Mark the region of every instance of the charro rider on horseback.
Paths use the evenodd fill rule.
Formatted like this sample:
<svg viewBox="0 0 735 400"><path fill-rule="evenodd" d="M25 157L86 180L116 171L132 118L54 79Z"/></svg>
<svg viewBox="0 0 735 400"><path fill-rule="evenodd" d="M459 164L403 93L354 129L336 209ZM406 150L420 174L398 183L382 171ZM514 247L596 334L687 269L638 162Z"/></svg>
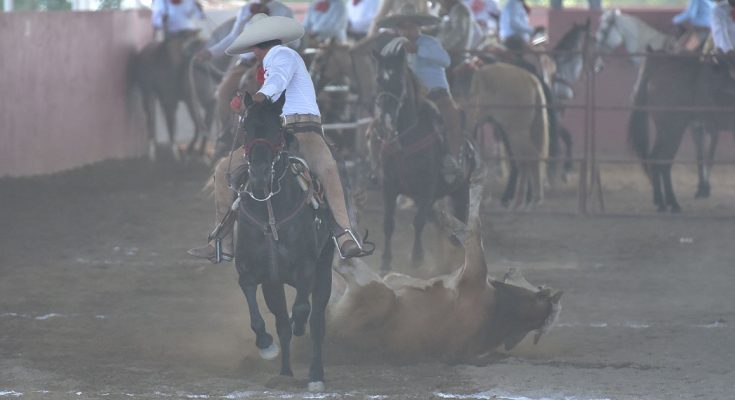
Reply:
<svg viewBox="0 0 735 400"><path fill-rule="evenodd" d="M252 97L255 102L276 101L284 92L283 121L285 131L296 139L300 150L311 170L325 186L326 197L340 231L335 234L341 256L347 258L367 255L349 217L346 198L341 182L336 163L324 138L313 83L301 56L284 44L301 38L304 34L303 26L291 18L256 14L235 41L227 50L227 54L239 54L253 52L265 69L263 87ZM242 145L231 153L231 166L227 159L220 160L215 170L214 178L216 213L218 221L224 217L232 204L233 194L229 188L226 176L229 168L235 170L246 164L245 149ZM189 254L201 258L216 259L215 245L211 243L205 246L189 250ZM224 239L222 245L223 260L232 260L233 250L232 231Z"/></svg>
<svg viewBox="0 0 735 400"><path fill-rule="evenodd" d="M196 15L201 19L206 18L201 6L196 0L154 0L152 4L152 23L155 31L163 30L165 38L181 34L197 31L196 25L193 20Z"/></svg>
<svg viewBox="0 0 735 400"><path fill-rule="evenodd" d="M409 4L403 7L400 12L385 18L378 23L378 27L396 29L400 37L395 39L386 45L382 52L390 52L395 51L399 45L406 51L409 68L414 72L422 86L428 90L428 98L437 106L444 120L447 136L448 152L443 161L445 179L450 183L462 176L461 160L460 153L463 141L461 115L452 97L449 87L445 70L451 63L449 55L438 40L433 37L421 33L420 27L435 25L440 22L438 18L428 14L417 12L413 5Z"/></svg>
<svg viewBox="0 0 735 400"><path fill-rule="evenodd" d="M342 0L314 0L309 6L304 22L304 28L308 37L312 39L311 41L318 45L331 40L341 43L347 42L347 29L348 23L347 10L346 6Z"/></svg>
<svg viewBox="0 0 735 400"><path fill-rule="evenodd" d="M222 40L206 49L202 49L195 56L195 60L202 62L225 55L226 50L242 32L244 28L250 21L253 15L263 13L273 16L280 16L293 18L293 12L289 7L277 0L254 0L243 5L238 14L230 32ZM236 92L243 76L255 63L255 58L252 53L241 54L236 64L228 70L217 89L218 103L227 105ZM219 117L221 121L228 121L231 117L231 110L227 107L221 107L219 111Z"/></svg>

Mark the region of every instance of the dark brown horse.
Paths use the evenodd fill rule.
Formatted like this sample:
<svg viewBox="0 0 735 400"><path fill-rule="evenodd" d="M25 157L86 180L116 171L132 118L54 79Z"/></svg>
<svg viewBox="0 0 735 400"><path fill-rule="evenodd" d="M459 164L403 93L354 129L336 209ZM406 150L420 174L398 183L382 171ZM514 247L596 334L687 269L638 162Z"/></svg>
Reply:
<svg viewBox="0 0 735 400"><path fill-rule="evenodd" d="M204 42L197 37L198 31L186 31L172 36L161 42L151 42L133 60L133 76L142 93L144 111L149 138L149 157L155 160L157 151L155 129L155 100L157 99L162 107L172 151L176 159L182 158L175 140L176 132L176 111L179 103L184 101L195 128L194 136L187 148L187 153L193 153L197 141L199 141L198 153L203 154L206 138L204 134L210 127L213 119L214 105L214 92L216 85L215 77L206 69L194 68L192 57L194 53L203 46ZM206 116L201 116L202 107Z"/></svg>
<svg viewBox="0 0 735 400"><path fill-rule="evenodd" d="M411 260L415 267L423 261L422 232L434 202L442 197L450 196L455 217L465 222L467 215L469 189L468 178L474 163L471 146L464 147L468 175L448 185L442 174L442 159L447 150L444 143L442 120L435 106L421 95L418 81L408 67L403 48L391 54L375 53L378 60L378 93L376 99L376 133L380 142L380 154L383 182L385 247L382 258L382 272L388 272L391 267L392 252L390 243L395 224L394 218L397 196L401 194L411 197L416 203L418 210L414 220L415 237Z"/></svg>
<svg viewBox="0 0 735 400"><path fill-rule="evenodd" d="M703 63L695 56L682 56L674 57L653 52L647 59L642 69L634 100L634 107L643 107L634 110L629 121L629 142L640 159L653 187L654 204L660 212L668 211L677 212L681 210L675 196L671 179L672 162L677 152L686 129L694 124L700 125L710 132L725 130L732 130L735 119L731 111L709 112L702 107L735 107L735 99L727 91L728 83L727 70L723 67L718 69ZM653 147L649 149L649 114L654 123L656 136ZM708 182L706 191L710 192ZM690 111L686 108L697 108ZM700 191L703 184L700 180Z"/></svg>

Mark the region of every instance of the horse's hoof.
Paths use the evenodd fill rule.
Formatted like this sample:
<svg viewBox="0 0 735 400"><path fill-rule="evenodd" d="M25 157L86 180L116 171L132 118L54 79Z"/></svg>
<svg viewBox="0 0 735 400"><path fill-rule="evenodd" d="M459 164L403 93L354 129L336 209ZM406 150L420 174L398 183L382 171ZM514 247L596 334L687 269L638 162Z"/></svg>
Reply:
<svg viewBox="0 0 735 400"><path fill-rule="evenodd" d="M308 391L311 392L323 392L325 389L325 385L323 381L317 381L315 382L309 382L308 385Z"/></svg>
<svg viewBox="0 0 735 400"><path fill-rule="evenodd" d="M276 342L274 341L270 346L264 349L259 349L259 353L261 357L262 358L266 360L274 360L280 353L280 349Z"/></svg>

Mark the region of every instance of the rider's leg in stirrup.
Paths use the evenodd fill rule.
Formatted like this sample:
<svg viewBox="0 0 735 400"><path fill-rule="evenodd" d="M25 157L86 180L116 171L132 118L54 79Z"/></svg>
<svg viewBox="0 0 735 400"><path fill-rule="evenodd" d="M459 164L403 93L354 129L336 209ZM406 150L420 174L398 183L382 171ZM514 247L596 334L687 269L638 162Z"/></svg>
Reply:
<svg viewBox="0 0 735 400"><path fill-rule="evenodd" d="M234 199L233 191L229 187L227 176L227 170L234 171L246 164L246 160L244 156L244 147L240 147L232 152L231 163L228 157L222 159L218 163L215 169L214 180L214 191L216 220L219 224L232 206ZM231 225L222 237L221 242L221 259L225 261L232 261L234 254L233 234ZM216 247L213 241L204 246L191 249L187 252L193 256L207 259L216 263Z"/></svg>
<svg viewBox="0 0 735 400"><path fill-rule="evenodd" d="M299 148L311 170L320 180L324 186L327 199L336 222L343 231L335 234L339 252L343 258L358 257L372 253L364 249L363 244L352 224L349 215L345 194L335 160L321 133L315 126L315 131L306 131L294 133L299 144Z"/></svg>

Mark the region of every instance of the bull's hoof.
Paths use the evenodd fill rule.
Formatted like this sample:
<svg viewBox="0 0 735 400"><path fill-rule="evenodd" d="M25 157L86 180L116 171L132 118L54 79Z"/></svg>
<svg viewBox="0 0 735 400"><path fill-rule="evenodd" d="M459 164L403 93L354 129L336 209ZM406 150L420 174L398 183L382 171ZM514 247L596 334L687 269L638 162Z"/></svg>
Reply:
<svg viewBox="0 0 735 400"><path fill-rule="evenodd" d="M274 341L271 345L264 349L259 349L259 353L260 357L266 360L274 360L280 353L280 349L276 342Z"/></svg>
<svg viewBox="0 0 735 400"><path fill-rule="evenodd" d="M323 381L317 381L315 382L309 382L308 385L308 391L311 392L323 392L325 389L325 385Z"/></svg>

